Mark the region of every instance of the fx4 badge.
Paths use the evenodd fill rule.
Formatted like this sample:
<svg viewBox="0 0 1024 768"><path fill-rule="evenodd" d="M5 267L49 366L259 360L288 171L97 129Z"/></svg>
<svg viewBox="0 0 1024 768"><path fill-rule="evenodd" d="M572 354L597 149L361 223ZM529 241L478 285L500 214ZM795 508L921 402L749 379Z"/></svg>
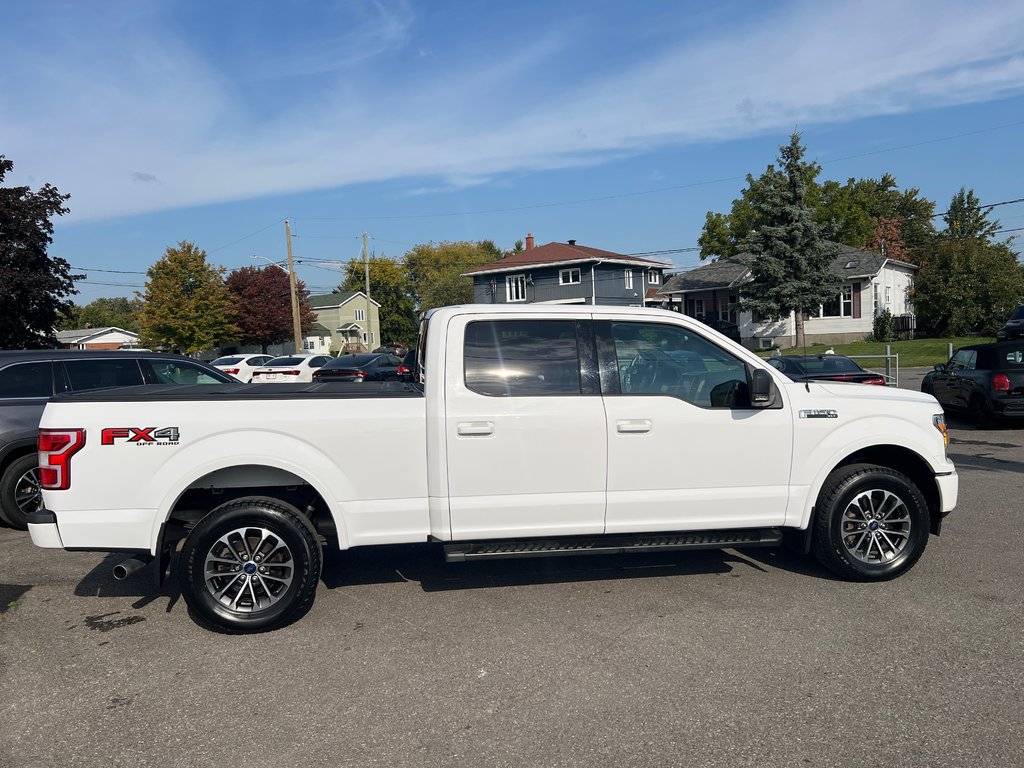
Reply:
<svg viewBox="0 0 1024 768"><path fill-rule="evenodd" d="M816 419L833 419L838 418L838 412L833 409L811 409L807 410L799 410L799 418Z"/></svg>
<svg viewBox="0 0 1024 768"><path fill-rule="evenodd" d="M115 428L104 428L101 433L101 445L114 445L118 440L139 445L177 445L179 441L179 429L175 427L158 428L154 427L119 427Z"/></svg>

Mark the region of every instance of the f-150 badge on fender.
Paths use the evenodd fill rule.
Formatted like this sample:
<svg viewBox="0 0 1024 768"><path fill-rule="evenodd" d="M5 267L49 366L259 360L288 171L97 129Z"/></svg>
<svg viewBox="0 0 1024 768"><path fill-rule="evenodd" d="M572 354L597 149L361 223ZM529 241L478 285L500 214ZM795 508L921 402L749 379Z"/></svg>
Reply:
<svg viewBox="0 0 1024 768"><path fill-rule="evenodd" d="M160 428L152 427L121 427L117 428L104 428L101 433L101 445L114 445L118 440L139 445L177 445L179 441L179 429L175 427Z"/></svg>
<svg viewBox="0 0 1024 768"><path fill-rule="evenodd" d="M799 410L799 418L804 419L833 419L838 418L838 414L836 410L832 409L808 409L808 410Z"/></svg>

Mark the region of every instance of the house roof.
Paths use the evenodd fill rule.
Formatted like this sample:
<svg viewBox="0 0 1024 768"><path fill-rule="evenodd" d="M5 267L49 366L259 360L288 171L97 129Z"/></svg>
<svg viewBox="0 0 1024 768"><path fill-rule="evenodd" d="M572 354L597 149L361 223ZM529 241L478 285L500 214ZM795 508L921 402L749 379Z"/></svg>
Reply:
<svg viewBox="0 0 1024 768"><path fill-rule="evenodd" d="M511 255L498 261L472 268L461 274L465 276L513 271L532 267L553 266L565 264L575 264L596 261L629 264L650 268L670 268L672 263L655 261L579 245L556 242L551 242L534 248Z"/></svg>
<svg viewBox="0 0 1024 768"><path fill-rule="evenodd" d="M326 309L339 307L356 297L363 297L365 300L365 294L361 290L356 292L334 292L329 294L314 296L310 296L309 301L310 307L314 310ZM371 298L370 301L378 307L381 305Z"/></svg>
<svg viewBox="0 0 1024 768"><path fill-rule="evenodd" d="M109 327L101 327L82 329L77 329L60 331L56 333L57 341L63 344L81 343L94 337L103 335L112 332L117 332L129 335L138 338L137 333L116 327L111 326Z"/></svg>
<svg viewBox="0 0 1024 768"><path fill-rule="evenodd" d="M362 330L362 326L355 322L351 322L341 326L336 330L343 331Z"/></svg>
<svg viewBox="0 0 1024 768"><path fill-rule="evenodd" d="M720 259L689 271L672 276L661 289L661 294L690 292L723 288L730 288L748 280L750 276L750 267L755 257L749 253L742 253L726 259ZM881 253L857 248L839 243L831 243L837 250L828 270L844 280L875 277L887 262L917 270L915 265L884 257Z"/></svg>
<svg viewBox="0 0 1024 768"><path fill-rule="evenodd" d="M314 322L310 328L307 335L314 335L323 336L330 335L330 330L319 322Z"/></svg>

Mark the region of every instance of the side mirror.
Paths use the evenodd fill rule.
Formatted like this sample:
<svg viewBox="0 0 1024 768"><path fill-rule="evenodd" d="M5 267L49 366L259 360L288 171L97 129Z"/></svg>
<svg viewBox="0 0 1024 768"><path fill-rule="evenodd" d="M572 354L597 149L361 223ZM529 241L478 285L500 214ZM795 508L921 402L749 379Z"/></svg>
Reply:
<svg viewBox="0 0 1024 768"><path fill-rule="evenodd" d="M756 408L769 406L773 401L773 381L771 376L765 369L754 368L751 379L751 405Z"/></svg>
<svg viewBox="0 0 1024 768"><path fill-rule="evenodd" d="M947 367L947 363L939 363L934 365L934 370L937 372L944 372Z"/></svg>

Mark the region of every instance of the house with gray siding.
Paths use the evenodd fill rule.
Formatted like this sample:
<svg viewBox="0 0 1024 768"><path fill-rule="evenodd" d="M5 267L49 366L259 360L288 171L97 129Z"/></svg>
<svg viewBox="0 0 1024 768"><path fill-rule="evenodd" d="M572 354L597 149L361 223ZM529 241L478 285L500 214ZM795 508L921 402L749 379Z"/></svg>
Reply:
<svg viewBox="0 0 1024 768"><path fill-rule="evenodd" d="M807 342L832 344L859 341L872 332L873 318L887 309L897 320L897 327L912 331L915 326L914 311L910 296L916 266L874 252L832 242L835 253L829 269L839 280L839 289L834 298L823 305L806 310L804 328ZM664 305L716 327L725 324L736 327L740 341L751 348L788 347L795 344L795 315L774 319L758 318L750 312L738 310L738 302L745 284L751 280L752 254L743 253L714 261L692 270L669 277L661 290Z"/></svg>
<svg viewBox="0 0 1024 768"><path fill-rule="evenodd" d="M648 301L648 291L662 287L664 270L672 264L579 245L573 240L535 246L532 234L527 234L524 250L495 262L476 267L462 274L473 278L475 302L487 304L522 303L584 304L624 306L644 306Z"/></svg>

